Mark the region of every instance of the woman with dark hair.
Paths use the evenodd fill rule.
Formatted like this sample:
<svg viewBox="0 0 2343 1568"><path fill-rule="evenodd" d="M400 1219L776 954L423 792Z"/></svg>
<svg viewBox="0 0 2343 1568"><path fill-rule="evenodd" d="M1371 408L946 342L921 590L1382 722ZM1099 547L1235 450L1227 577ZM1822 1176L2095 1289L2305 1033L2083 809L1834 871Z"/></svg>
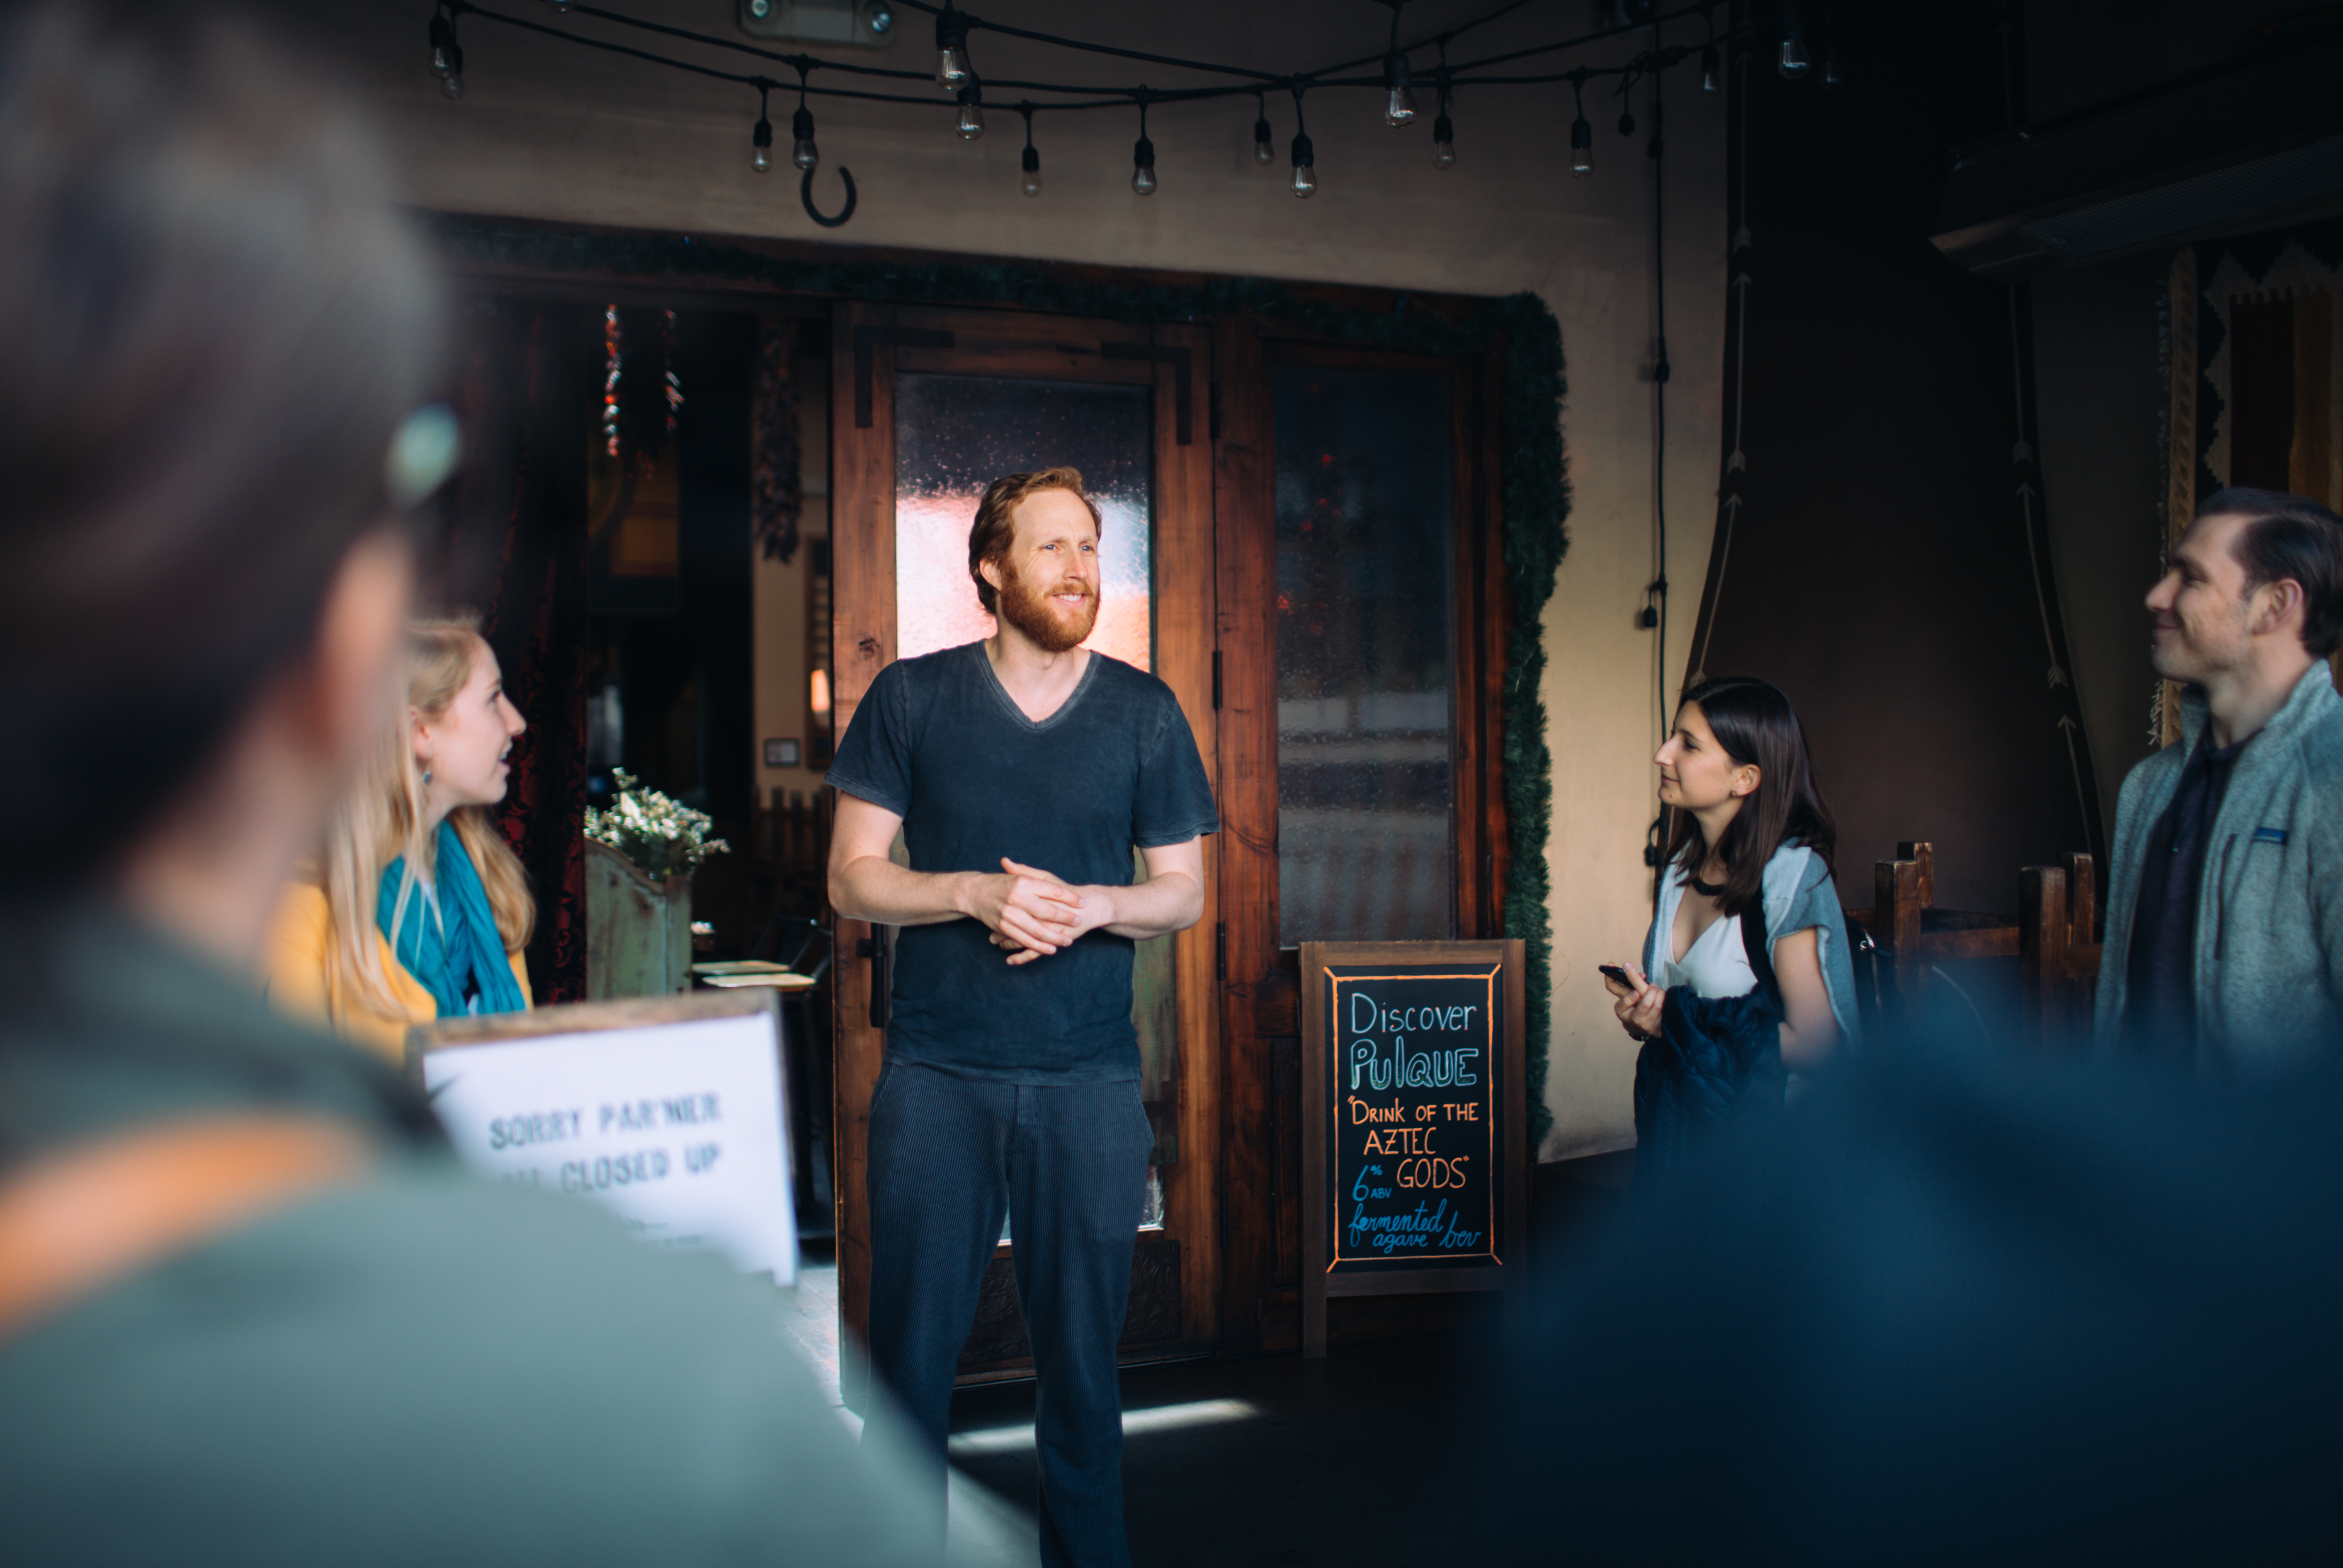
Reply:
<svg viewBox="0 0 2343 1568"><path fill-rule="evenodd" d="M391 706L413 567L407 513L447 470L447 417L424 410L441 334L440 289L347 88L219 8L56 1L0 8L0 1508L11 1561L261 1564L427 1560L900 1563L931 1558L939 1531L884 1441L855 1445L774 1332L772 1298L713 1263L656 1255L586 1203L467 1177L417 1085L267 1008L256 983L265 936L287 876L394 716Z"/></svg>
<svg viewBox="0 0 2343 1568"><path fill-rule="evenodd" d="M1625 966L1624 979L1605 978L1624 1029L1639 1041L1662 1033L1671 991L1712 1000L1766 991L1778 1014L1779 1062L1789 1070L1811 1070L1857 1035L1852 966L1845 925L1833 879L1835 825L1815 785L1804 731L1786 697L1769 682L1751 678L1722 678L1704 682L1684 694L1674 729L1656 755L1662 804L1674 813L1656 910L1640 966Z"/></svg>

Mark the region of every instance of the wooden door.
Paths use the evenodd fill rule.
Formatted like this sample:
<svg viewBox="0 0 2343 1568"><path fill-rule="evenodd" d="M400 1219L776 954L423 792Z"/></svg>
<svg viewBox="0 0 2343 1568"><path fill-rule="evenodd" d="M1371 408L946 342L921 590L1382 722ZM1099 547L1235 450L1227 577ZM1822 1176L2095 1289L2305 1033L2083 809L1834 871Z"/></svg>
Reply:
<svg viewBox="0 0 2343 1568"><path fill-rule="evenodd" d="M1068 461L1019 409L1099 409L1103 427L1131 417L1144 459L1138 506L1147 514L1152 668L1180 698L1210 772L1216 767L1212 718L1214 564L1209 419L1211 335L1197 327L1134 327L1111 322L1001 311L926 309L841 303L835 310L832 367L833 723L842 737L877 672L899 656L985 635L990 629L962 575L976 490L1000 472ZM1157 1129L1161 1223L1141 1233L1123 1350L1127 1361L1202 1354L1217 1342L1220 1299L1217 1192L1220 1059L1213 990L1218 898L1217 840L1206 839L1207 911L1201 924L1169 940L1169 958L1151 970L1168 982L1171 1063L1151 1085L1149 1111ZM851 1402L868 1376L859 1351L868 1317L870 1259L865 1178L869 1104L883 1055L883 1010L873 1011L874 980L884 960L886 931L840 919L836 1031L837 1221L843 1377ZM963 1381L1021 1374L1026 1368L1006 1262L1011 1241L997 1255L962 1367ZM1131 518L1110 502L1100 646L1116 609L1115 528ZM967 480L938 481L947 468Z"/></svg>
<svg viewBox="0 0 2343 1568"><path fill-rule="evenodd" d="M1302 1109L1298 940L1477 939L1501 936L1506 861L1500 695L1506 620L1494 444L1502 360L1498 355L1437 357L1282 338L1268 324L1239 318L1215 328L1220 417L1215 462L1219 570L1221 886L1223 1027L1223 1347L1235 1352L1300 1349ZM1294 666L1361 629L1294 624L1308 607L1310 555L1338 568L1355 556L1355 539L1312 544L1312 511L1351 518L1407 507L1444 511L1437 553L1393 608L1397 617L1423 616L1436 599L1447 661L1445 731L1383 729L1355 699L1346 719L1356 733L1311 733L1311 709L1331 701L1281 665L1281 639ZM1373 830L1340 834L1336 856L1352 879L1344 896L1330 900L1300 840L1309 781L1346 749L1370 759L1413 748L1419 775L1446 779L1446 829L1437 868L1420 856L1376 858ZM1415 399L1416 414L1393 427L1326 417L1321 406L1361 388ZM1415 884L1403 910L1385 901L1375 930L1312 930L1380 882ZM1365 498L1320 487L1318 480L1366 479L1437 459L1446 469L1402 495ZM1365 1298L1343 1302L1336 1326L1410 1320L1430 1298ZM1279 429L1279 408L1318 416L1319 429ZM1436 682L1424 677L1415 693L1383 694L1383 704L1428 699Z"/></svg>

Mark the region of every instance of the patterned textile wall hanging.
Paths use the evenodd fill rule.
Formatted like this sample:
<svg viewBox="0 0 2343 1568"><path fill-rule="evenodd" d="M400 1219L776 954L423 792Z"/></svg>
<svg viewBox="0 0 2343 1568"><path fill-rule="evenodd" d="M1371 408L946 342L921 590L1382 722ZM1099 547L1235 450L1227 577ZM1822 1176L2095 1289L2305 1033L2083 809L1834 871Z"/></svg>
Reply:
<svg viewBox="0 0 2343 1568"><path fill-rule="evenodd" d="M2295 493L2343 510L2343 223L2329 222L2293 231L2209 242L2180 250L2172 262L2170 450L2173 459L2165 520L2167 547L2186 528L2199 499L2236 485ZM2158 705L2160 740L2167 745L2178 738L2177 685L2162 681Z"/></svg>

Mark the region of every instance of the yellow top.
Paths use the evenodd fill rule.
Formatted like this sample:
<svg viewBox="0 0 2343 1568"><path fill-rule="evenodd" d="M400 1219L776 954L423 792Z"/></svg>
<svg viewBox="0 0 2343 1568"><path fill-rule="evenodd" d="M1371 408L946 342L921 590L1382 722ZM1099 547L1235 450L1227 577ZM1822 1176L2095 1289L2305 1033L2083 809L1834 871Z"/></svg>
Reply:
<svg viewBox="0 0 2343 1568"><path fill-rule="evenodd" d="M407 1031L413 1024L433 1022L437 1017L436 1000L399 962L379 930L373 933L389 986L406 1012L395 1018L347 1001L331 978L327 960L331 931L330 910L322 888L307 881L290 884L273 920L263 978L266 993L278 1010L321 1024L397 1063L404 1063ZM516 952L507 955L524 999L534 1003L524 956Z"/></svg>

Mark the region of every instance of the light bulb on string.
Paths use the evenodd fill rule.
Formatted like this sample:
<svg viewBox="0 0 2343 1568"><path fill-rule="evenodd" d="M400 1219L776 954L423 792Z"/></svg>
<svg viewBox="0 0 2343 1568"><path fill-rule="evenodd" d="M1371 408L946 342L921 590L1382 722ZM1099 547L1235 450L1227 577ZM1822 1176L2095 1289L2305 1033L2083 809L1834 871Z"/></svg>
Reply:
<svg viewBox="0 0 2343 1568"><path fill-rule="evenodd" d="M957 133L962 140L972 141L982 137L986 127L981 104L980 85L972 78L959 92L960 109L956 126Z"/></svg>
<svg viewBox="0 0 2343 1568"><path fill-rule="evenodd" d="M806 101L806 85L807 65L801 58L798 65L799 75L799 101L792 116L792 165L802 171L810 172L819 167L820 155L816 140L815 122Z"/></svg>
<svg viewBox="0 0 2343 1568"><path fill-rule="evenodd" d="M1704 94L1715 95L1721 91L1721 73L1719 55L1715 45L1712 44L1704 48L1700 58L1701 89Z"/></svg>
<svg viewBox="0 0 2343 1568"><path fill-rule="evenodd" d="M1592 126L1583 113L1583 80L1574 80L1574 88L1578 96L1576 116L1570 128L1571 167L1574 176L1583 178L1591 176L1594 171Z"/></svg>
<svg viewBox="0 0 2343 1568"><path fill-rule="evenodd" d="M1634 134L1636 123L1631 112L1623 111L1617 124L1618 132L1623 136L1631 136Z"/></svg>
<svg viewBox="0 0 2343 1568"><path fill-rule="evenodd" d="M809 172L819 167L820 155L816 141L814 118L809 110L801 105L792 115L792 164L802 171Z"/></svg>
<svg viewBox="0 0 2343 1568"><path fill-rule="evenodd" d="M1294 197L1306 199L1313 195L1317 187L1314 167L1314 148L1307 134L1302 114L1303 86L1297 81L1292 87L1297 120L1297 131L1291 144L1292 175L1290 187Z"/></svg>
<svg viewBox="0 0 2343 1568"><path fill-rule="evenodd" d="M1275 157L1272 128L1265 113L1265 100L1257 93L1257 116L1253 126L1253 156L1256 164L1266 165L1273 163Z"/></svg>
<svg viewBox="0 0 2343 1568"><path fill-rule="evenodd" d="M463 52L456 38L453 24L444 14L435 14L429 25L430 68L439 81L443 95L452 101L460 100L464 93L462 74Z"/></svg>
<svg viewBox="0 0 2343 1568"><path fill-rule="evenodd" d="M1778 54L1778 69L1781 76L1794 81L1804 78L1810 71L1811 62L1807 50L1802 19L1795 5L1785 6L1783 27Z"/></svg>
<svg viewBox="0 0 2343 1568"><path fill-rule="evenodd" d="M1018 109L1024 121L1025 143L1021 156L1021 190L1027 197L1037 197L1041 192L1041 161L1032 139L1032 118L1035 106L1029 101L1019 104Z"/></svg>
<svg viewBox="0 0 2343 1568"><path fill-rule="evenodd" d="M1446 170L1455 163L1453 124L1450 115L1451 91L1449 70L1445 56L1445 46L1443 42L1440 46L1440 55L1435 75L1437 86L1437 114L1433 125L1433 159L1435 169Z"/></svg>
<svg viewBox="0 0 2343 1568"><path fill-rule="evenodd" d="M1155 169L1155 147L1147 134L1147 112L1149 95L1142 85L1139 97L1141 133L1134 145L1131 186L1134 195L1147 196L1154 195L1158 183Z"/></svg>
<svg viewBox="0 0 2343 1568"><path fill-rule="evenodd" d="M1384 61L1384 84L1387 95L1385 116L1386 123L1394 127L1405 126L1414 122L1418 113L1412 91L1410 68L1404 54L1393 50Z"/></svg>
<svg viewBox="0 0 2343 1568"><path fill-rule="evenodd" d="M965 16L948 5L936 16L934 36L938 60L935 77L939 86L949 92L957 92L968 84L972 73L966 47L968 26Z"/></svg>
<svg viewBox="0 0 2343 1568"><path fill-rule="evenodd" d="M768 88L759 85L760 106L759 116L752 129L751 169L760 174L769 172L772 164L771 152L773 134L768 113Z"/></svg>
<svg viewBox="0 0 2343 1568"><path fill-rule="evenodd" d="M1824 60L1821 81L1825 90L1834 90L1843 85L1844 82L1836 49L1835 28L1830 25L1830 19L1826 16L1825 20L1824 45Z"/></svg>
<svg viewBox="0 0 2343 1568"><path fill-rule="evenodd" d="M556 14L565 15L570 12L573 0L546 0L547 7Z"/></svg>

